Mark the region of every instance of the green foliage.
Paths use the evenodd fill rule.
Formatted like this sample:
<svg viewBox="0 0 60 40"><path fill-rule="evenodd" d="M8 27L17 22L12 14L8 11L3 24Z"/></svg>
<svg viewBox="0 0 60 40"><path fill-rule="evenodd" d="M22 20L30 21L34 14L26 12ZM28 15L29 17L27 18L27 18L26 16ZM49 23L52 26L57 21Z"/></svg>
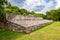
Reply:
<svg viewBox="0 0 60 40"><path fill-rule="evenodd" d="M5 14L5 13L4 9L6 4L7 4L7 0L0 0L0 21L4 20Z"/></svg>
<svg viewBox="0 0 60 40"><path fill-rule="evenodd" d="M22 8L20 9L16 6L9 6L5 8L5 12L8 13L19 14L24 15L25 14L26 16L28 11L27 10Z"/></svg>
<svg viewBox="0 0 60 40"><path fill-rule="evenodd" d="M30 12L23 8L19 8L16 6L9 6L4 9L6 13L8 13L19 14L26 16L26 15L30 14L34 15L36 13L34 11Z"/></svg>
<svg viewBox="0 0 60 40"><path fill-rule="evenodd" d="M60 8L56 10L52 10L46 13L46 15L47 19L51 19L55 21L60 21Z"/></svg>
<svg viewBox="0 0 60 40"><path fill-rule="evenodd" d="M33 15L36 17L41 17L45 18L45 15L44 14L36 13Z"/></svg>

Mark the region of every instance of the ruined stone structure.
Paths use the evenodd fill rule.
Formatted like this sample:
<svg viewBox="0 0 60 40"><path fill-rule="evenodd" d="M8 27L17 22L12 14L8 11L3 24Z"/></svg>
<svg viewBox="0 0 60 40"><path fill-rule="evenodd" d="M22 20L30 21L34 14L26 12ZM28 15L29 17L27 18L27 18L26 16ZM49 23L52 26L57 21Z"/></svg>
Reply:
<svg viewBox="0 0 60 40"><path fill-rule="evenodd" d="M49 24L53 22L52 20L44 20L43 18L39 17L34 17L34 16L29 14L29 15L26 16L13 14L6 14L6 21L7 19L6 23L6 27L5 28L13 31L24 32L28 33L43 26L47 24Z"/></svg>

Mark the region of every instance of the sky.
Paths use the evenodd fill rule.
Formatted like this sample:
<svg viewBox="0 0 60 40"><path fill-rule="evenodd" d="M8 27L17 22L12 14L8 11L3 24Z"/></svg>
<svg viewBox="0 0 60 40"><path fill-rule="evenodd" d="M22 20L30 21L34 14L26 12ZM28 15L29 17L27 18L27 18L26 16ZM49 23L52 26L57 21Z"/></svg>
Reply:
<svg viewBox="0 0 60 40"><path fill-rule="evenodd" d="M11 3L11 5L16 6L18 6L20 8L24 8L28 10L28 11L32 11L41 13L45 13L50 10L54 9L58 9L60 6L60 0L9 0L7 1Z"/></svg>

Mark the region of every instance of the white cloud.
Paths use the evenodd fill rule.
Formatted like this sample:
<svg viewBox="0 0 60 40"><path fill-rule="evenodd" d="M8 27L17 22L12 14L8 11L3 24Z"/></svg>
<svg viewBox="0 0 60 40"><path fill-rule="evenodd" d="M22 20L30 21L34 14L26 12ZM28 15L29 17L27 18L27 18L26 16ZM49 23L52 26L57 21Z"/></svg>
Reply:
<svg viewBox="0 0 60 40"><path fill-rule="evenodd" d="M45 4L45 8L40 12L42 13L46 13L44 12L51 10L49 9L53 9L50 7L54 4L53 3L51 0L48 4L46 2Z"/></svg>
<svg viewBox="0 0 60 40"><path fill-rule="evenodd" d="M49 10L53 8L50 8L54 5L53 2L55 1L51 0L49 0L51 1L47 3L47 2L44 1L46 0L27 0L24 2L24 6L22 6L28 10L32 11L36 10L36 6L44 5L45 6L43 10L39 11L43 13L44 13Z"/></svg>
<svg viewBox="0 0 60 40"><path fill-rule="evenodd" d="M33 10L34 10L36 6L41 5L41 4L40 0L27 0L24 2L24 6L23 7L27 9L32 11Z"/></svg>
<svg viewBox="0 0 60 40"><path fill-rule="evenodd" d="M59 8L60 6L60 0L56 0L57 2L56 8Z"/></svg>
<svg viewBox="0 0 60 40"><path fill-rule="evenodd" d="M46 2L46 0L25 0L24 1L25 2L20 2L23 1L24 0L20 0L17 1L21 1L18 3L16 3L15 0L14 1L14 2L12 1L10 0L11 4L16 5L16 6L25 8L30 11L40 12L45 13L45 12L55 8L55 7L58 8L60 7L60 0L49 0L49 2ZM53 2L57 2L57 6L56 3Z"/></svg>

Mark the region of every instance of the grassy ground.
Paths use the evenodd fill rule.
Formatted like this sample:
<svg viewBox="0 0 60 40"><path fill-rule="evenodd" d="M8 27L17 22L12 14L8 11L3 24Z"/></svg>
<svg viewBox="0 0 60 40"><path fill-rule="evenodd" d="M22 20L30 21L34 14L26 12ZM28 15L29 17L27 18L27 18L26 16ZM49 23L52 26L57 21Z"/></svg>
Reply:
<svg viewBox="0 0 60 40"><path fill-rule="evenodd" d="M0 30L0 40L60 40L60 22L55 22L51 24L47 26L46 26L43 28L37 30L29 34L22 33L18 32L14 32L5 30Z"/></svg>

